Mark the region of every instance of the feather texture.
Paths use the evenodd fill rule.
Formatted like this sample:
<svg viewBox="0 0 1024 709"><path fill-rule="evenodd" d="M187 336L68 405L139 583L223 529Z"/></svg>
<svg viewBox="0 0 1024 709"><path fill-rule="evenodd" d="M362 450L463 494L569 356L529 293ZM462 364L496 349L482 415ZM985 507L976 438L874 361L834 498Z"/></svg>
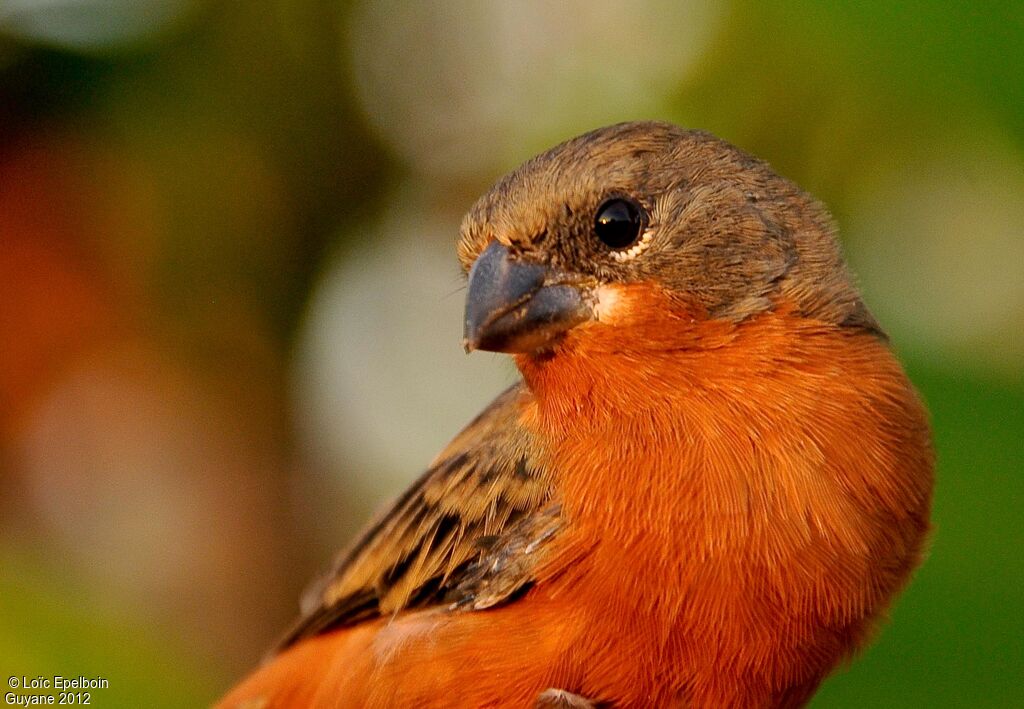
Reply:
<svg viewBox="0 0 1024 709"><path fill-rule="evenodd" d="M489 608L513 596L533 581L533 570L561 525L558 504L551 500L551 482L532 453L530 435L518 422L524 392L521 384L506 390L444 449L432 465L349 549L340 554L332 569L309 588L302 601L302 617L280 642L278 649L284 649L305 637L377 616L391 616L403 610L441 605L472 609Z"/></svg>

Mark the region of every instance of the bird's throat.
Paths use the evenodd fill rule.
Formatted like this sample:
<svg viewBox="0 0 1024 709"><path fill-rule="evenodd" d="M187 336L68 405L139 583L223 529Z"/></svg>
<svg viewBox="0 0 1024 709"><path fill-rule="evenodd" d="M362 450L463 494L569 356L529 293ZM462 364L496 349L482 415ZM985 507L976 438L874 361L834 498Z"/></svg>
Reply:
<svg viewBox="0 0 1024 709"><path fill-rule="evenodd" d="M616 573L575 580L590 585L597 615L629 599L629 623L652 624L647 632L678 654L670 661L691 674L681 681L737 684L737 670L764 677L751 693L810 686L856 648L919 561L926 532L932 477L932 455L925 412L893 356L878 338L775 311L741 325L701 333L701 342L715 347L663 349L588 347L578 344L543 360L522 359L518 362L533 396L523 411L524 423L549 442L549 468L560 472L556 484L573 537L601 540L593 552L593 569L616 569ZM716 632L706 635L709 618L715 619Z"/></svg>

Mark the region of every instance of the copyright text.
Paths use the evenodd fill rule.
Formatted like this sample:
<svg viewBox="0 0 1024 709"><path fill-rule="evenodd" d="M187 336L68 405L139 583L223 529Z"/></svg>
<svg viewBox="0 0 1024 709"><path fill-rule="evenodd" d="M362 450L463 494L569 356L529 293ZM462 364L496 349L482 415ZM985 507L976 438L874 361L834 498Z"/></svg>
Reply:
<svg viewBox="0 0 1024 709"><path fill-rule="evenodd" d="M103 690L109 688L109 681L106 677L81 675L75 676L54 675L50 676L40 675L33 676L11 675L6 678L9 690L4 695L4 705L10 706L73 705L91 705L93 701L93 690Z"/></svg>

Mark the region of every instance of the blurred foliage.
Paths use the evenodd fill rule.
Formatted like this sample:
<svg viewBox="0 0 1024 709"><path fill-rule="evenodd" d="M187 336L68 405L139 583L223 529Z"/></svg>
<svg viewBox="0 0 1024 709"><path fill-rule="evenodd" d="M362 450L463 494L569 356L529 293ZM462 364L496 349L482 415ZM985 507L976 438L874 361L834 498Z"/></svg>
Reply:
<svg viewBox="0 0 1024 709"><path fill-rule="evenodd" d="M639 18L672 17L689 49L656 50L677 27L638 28L621 5L601 2L557 11L538 3L426 3L407 13L400 4L333 0L189 1L10 0L0 4L0 351L0 672L107 676L112 688L96 692L97 706L188 706L207 703L254 661L293 613L298 589L392 487L414 475L467 414L448 400L458 365L422 372L390 351L433 352L441 326L398 331L379 319L353 320L345 303L317 297L360 271L362 284L409 279L409 260L373 258L392 247L413 255L420 277L457 294L451 245L461 210L502 171L531 153L602 121L658 117L709 130L762 157L830 205L871 304L887 324L933 414L939 465L932 553L871 649L825 684L814 707L1012 706L1024 703L1019 677L1024 660L1024 534L1019 511L1024 494L1024 245L1017 212L1024 183L1024 6L1020 3L751 1L669 5L649 0ZM423 420L433 427L410 435L410 464L390 471L386 435L327 420L305 393L342 380L322 406L343 411L352 388L343 379L402 370L399 401L382 392L378 420ZM333 345L373 341L376 370L358 359L368 351ZM307 341L332 327L334 334L317 357ZM508 374L469 384L484 397ZM950 204L966 213L953 225L938 208ZM437 399L435 411L418 411L409 403ZM317 450L326 436L338 442L329 456ZM435 270L427 251L453 263ZM393 289L375 289L369 300L385 301ZM629 53L649 33L644 53Z"/></svg>
<svg viewBox="0 0 1024 709"><path fill-rule="evenodd" d="M169 633L136 621L144 612L142 608L127 617L123 608L112 607L109 601L90 597L87 589L70 587L61 573L45 574L46 561L26 558L20 550L3 550L0 555L5 573L0 582L0 632L6 640L0 644L0 664L6 676L15 673L26 676L103 677L110 681L109 688L90 690L92 704L96 706L163 707L199 706L209 703L221 690L228 677L211 671L197 648L185 648Z"/></svg>

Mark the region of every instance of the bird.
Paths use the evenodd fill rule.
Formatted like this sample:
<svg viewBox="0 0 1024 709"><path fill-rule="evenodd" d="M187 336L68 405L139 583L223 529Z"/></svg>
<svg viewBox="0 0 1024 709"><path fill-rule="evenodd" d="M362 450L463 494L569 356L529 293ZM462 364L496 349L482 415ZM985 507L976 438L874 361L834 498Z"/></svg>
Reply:
<svg viewBox="0 0 1024 709"><path fill-rule="evenodd" d="M797 707L806 704L828 674L869 642L928 550L934 459L928 414L845 265L833 219L820 202L757 158L706 132L645 120L594 129L534 157L503 177L470 208L461 225L456 254L467 277L464 348L510 354L522 377L455 437L417 480L345 550L303 598L301 615L268 660L221 699L221 707Z"/></svg>

